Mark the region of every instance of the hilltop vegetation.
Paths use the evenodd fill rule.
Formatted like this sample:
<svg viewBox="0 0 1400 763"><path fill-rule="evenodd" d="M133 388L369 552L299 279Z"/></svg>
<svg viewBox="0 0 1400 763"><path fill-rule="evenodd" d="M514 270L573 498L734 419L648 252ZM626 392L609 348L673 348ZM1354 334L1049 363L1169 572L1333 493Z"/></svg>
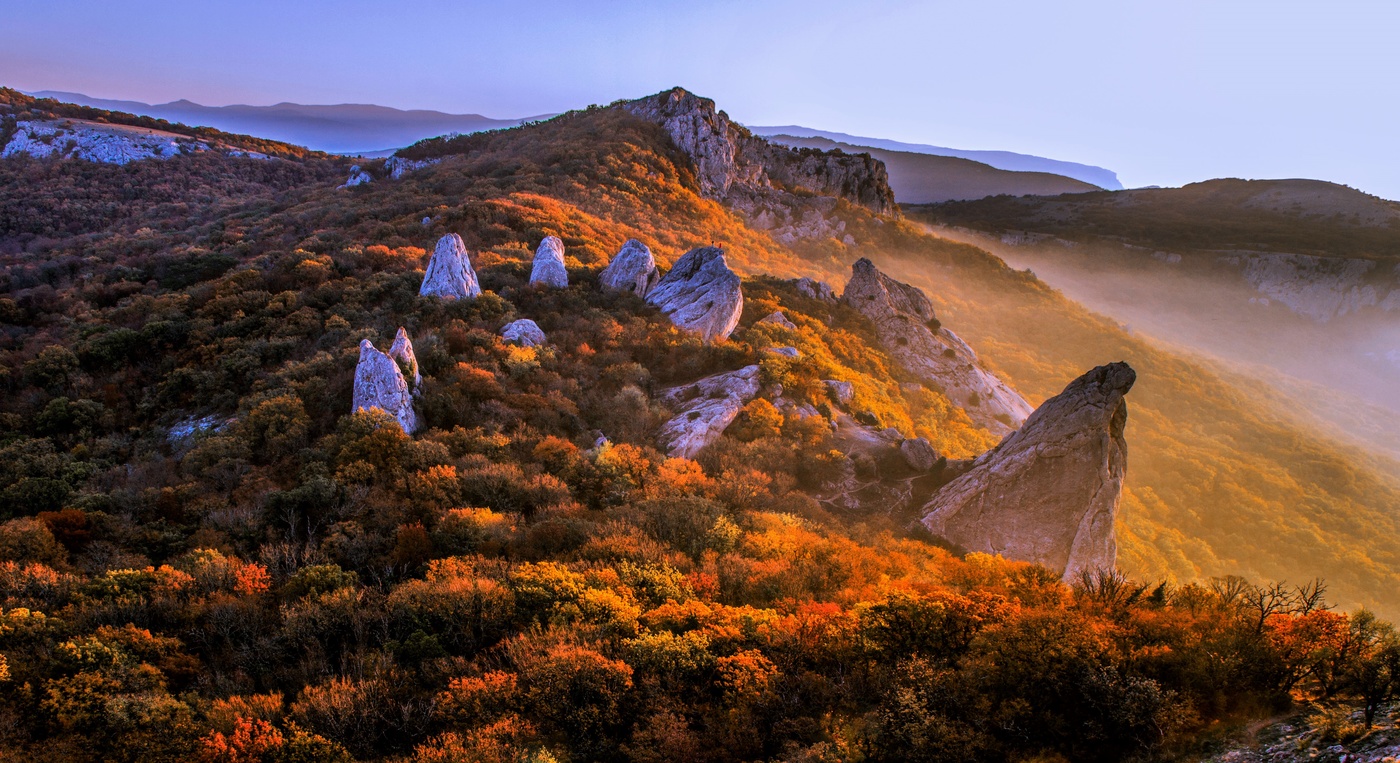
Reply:
<svg viewBox="0 0 1400 763"><path fill-rule="evenodd" d="M1388 488L1323 444L1259 417L1223 383L1122 333L985 253L840 204L854 246L828 238L785 247L698 191L692 169L656 126L601 108L455 143L442 162L403 179L336 191L345 163L309 156L265 177L245 158L192 156L120 167L45 160L0 160L0 188L24 182L43 203L0 228L0 745L16 760L348 761L1120 760L1181 752L1201 731L1308 695L1356 699L1397 653L1392 632L1368 614L1327 612L1319 587L1185 580L1244 567L1301 581L1299 555L1331 579L1342 601L1389 603L1400 562L1386 555ZM954 456L976 454L992 441L936 391L911 392L854 310L801 296L784 277L843 274L858 250L928 288L944 319L1036 400L1098 361L1128 358L1141 372L1129 422L1131 496L1121 524L1126 566L1155 576L1147 586L1110 573L1068 586L1040 568L979 555L959 556L908 530L907 516L834 516L812 498L834 460L829 428L756 401L698 461L667 458L653 447L661 387L752 362L796 400L829 407L822 378L851 380L861 410ZM645 239L665 262L697 244L721 243L745 273L746 309L732 341L709 345L679 332L642 300L600 292L596 272L629 236ZM380 414L348 412L357 344L366 337L382 345L401 325L412 335L424 378L421 436L411 438ZM427 246L449 230L467 239L485 294L451 304L417 297ZM529 251L545 234L565 240L572 286L552 292L527 287ZM550 337L542 349L505 345L496 332L514 317L533 317ZM218 207L173 202L182 186L223 199ZM796 330L756 321L781 308ZM800 348L797 361L762 351L778 343ZM1302 515L1312 538L1287 534Z"/></svg>

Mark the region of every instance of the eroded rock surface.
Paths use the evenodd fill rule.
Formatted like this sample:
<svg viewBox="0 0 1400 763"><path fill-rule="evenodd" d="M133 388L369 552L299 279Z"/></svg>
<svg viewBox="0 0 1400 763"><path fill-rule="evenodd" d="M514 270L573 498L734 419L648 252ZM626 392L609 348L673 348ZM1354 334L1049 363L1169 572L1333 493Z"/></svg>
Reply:
<svg viewBox="0 0 1400 763"><path fill-rule="evenodd" d="M793 323L780 311L776 311L760 320L761 323L772 323L788 329L795 329L798 327Z"/></svg>
<svg viewBox="0 0 1400 763"><path fill-rule="evenodd" d="M411 390L415 395L419 392L422 382L418 364L411 341L404 328L400 327L397 332L388 354L398 362L407 380L411 380Z"/></svg>
<svg viewBox="0 0 1400 763"><path fill-rule="evenodd" d="M537 249L534 257L530 283L556 288L566 288L568 284L568 276L564 260L564 246L561 239L553 235L545 237Z"/></svg>
<svg viewBox="0 0 1400 763"><path fill-rule="evenodd" d="M954 403L965 409L975 423L998 435L1005 435L1020 425L1031 413L1031 407L1019 393L981 366L975 352L954 333L937 322L932 306L926 295L915 287L895 280L882 273L866 258L854 263L853 274L841 299L874 322L880 345L908 370L931 385L942 389Z"/></svg>
<svg viewBox="0 0 1400 763"><path fill-rule="evenodd" d="M830 284L807 277L796 279L795 285L797 292L809 298L832 302L838 300Z"/></svg>
<svg viewBox="0 0 1400 763"><path fill-rule="evenodd" d="M743 309L743 301L740 278L728 267L723 250L713 247L703 247L692 250L677 261L674 266L647 295L646 300L666 313L677 327L699 334L707 340L727 339L737 326Z"/></svg>
<svg viewBox="0 0 1400 763"><path fill-rule="evenodd" d="M662 394L661 401L676 411L676 415L663 426L658 439L669 456L692 459L705 447L721 436L746 404L757 396L760 390L759 365L750 365L735 371L706 377L695 382L670 389Z"/></svg>
<svg viewBox="0 0 1400 763"><path fill-rule="evenodd" d="M343 189L371 183L373 179L372 176L358 165L353 165L350 169L349 175L347 181L339 187Z"/></svg>
<svg viewBox="0 0 1400 763"><path fill-rule="evenodd" d="M603 288L613 291L629 291L645 298L661 277L652 253L647 245L635 239L629 239L600 274L600 282Z"/></svg>
<svg viewBox="0 0 1400 763"><path fill-rule="evenodd" d="M435 296L445 299L474 298L480 295L481 290L463 241L458 234L452 233L443 236L438 242L429 262L420 291L420 296Z"/></svg>
<svg viewBox="0 0 1400 763"><path fill-rule="evenodd" d="M406 174L439 163L440 159L431 159L415 160L394 156L385 160L384 169L390 179L396 180L400 179Z"/></svg>
<svg viewBox="0 0 1400 763"><path fill-rule="evenodd" d="M68 119L20 121L11 137L0 152L0 157L27 155L38 158L54 156L104 163L121 164L147 159L162 159L211 150L210 144L186 136L157 130ZM242 155L266 158L260 154L238 152Z"/></svg>
<svg viewBox="0 0 1400 763"><path fill-rule="evenodd" d="M501 331L501 336L506 342L518 344L527 347L542 345L547 341L546 335L532 319L519 319L505 325Z"/></svg>
<svg viewBox="0 0 1400 763"><path fill-rule="evenodd" d="M389 414L397 420L405 432L412 433L418 429L412 391L399 366L393 357L376 349L369 339L364 339L360 346L360 356L355 372L352 411L379 409Z"/></svg>
<svg viewBox="0 0 1400 763"><path fill-rule="evenodd" d="M970 551L994 553L1013 559L1039 563L1073 580L1082 571L1114 567L1117 553L1114 524L1126 468L1124 432L1127 416L1125 396L1137 377L1132 368L1121 362L1097 367L1070 383L1065 390L1039 407L1018 431L975 460L967 472L935 492L924 508L923 525L930 531Z"/></svg>

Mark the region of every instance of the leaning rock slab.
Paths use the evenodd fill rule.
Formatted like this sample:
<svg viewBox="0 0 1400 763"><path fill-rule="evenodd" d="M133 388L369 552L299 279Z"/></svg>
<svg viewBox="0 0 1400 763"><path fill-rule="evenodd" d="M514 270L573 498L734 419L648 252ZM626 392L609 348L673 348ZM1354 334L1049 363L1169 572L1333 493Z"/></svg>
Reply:
<svg viewBox="0 0 1400 763"><path fill-rule="evenodd" d="M600 282L603 288L612 291L630 291L640 297L645 297L657 283L660 277L653 254L647 245L635 239L629 239L600 274Z"/></svg>
<svg viewBox="0 0 1400 763"><path fill-rule="evenodd" d="M998 435L1004 435L1015 429L1030 415L1032 408L1020 394L983 367L971 347L955 334L937 322L931 302L920 289L893 279L877 270L871 261L863 258L853 264L853 273L842 300L873 322L880 345L908 370L922 380L942 389L955 404L965 409L975 423Z"/></svg>
<svg viewBox="0 0 1400 763"><path fill-rule="evenodd" d="M481 291L477 277L472 267L463 241L458 234L453 233L440 237L428 266L420 291L420 296L435 296L445 299L474 298L480 295Z"/></svg>
<svg viewBox="0 0 1400 763"><path fill-rule="evenodd" d="M396 419L406 433L413 433L417 428L417 421L414 409L412 392L397 362L390 355L376 349L369 340L365 338L360 344L360 356L355 373L352 412L374 409L382 410Z"/></svg>
<svg viewBox="0 0 1400 763"><path fill-rule="evenodd" d="M746 404L757 396L760 389L758 365L750 365L735 371L711 376L667 391L662 396L662 401L678 413L662 427L659 438L664 450L672 457L693 458L705 447L720 437Z"/></svg>
<svg viewBox="0 0 1400 763"><path fill-rule="evenodd" d="M539 284L555 288L566 288L568 284L568 276L564 260L564 245L559 237L550 235L544 238L535 253L530 281L531 284Z"/></svg>
<svg viewBox="0 0 1400 763"><path fill-rule="evenodd" d="M527 347L542 345L547 341L545 334L532 319L520 319L505 325L501 331L501 336L506 342L518 344Z"/></svg>
<svg viewBox="0 0 1400 763"><path fill-rule="evenodd" d="M971 551L1001 554L1008 558L1039 563L1073 580L1082 571L1113 567L1116 562L1116 537L1114 527L1126 466L1124 430L1128 413L1124 397L1137 378L1132 368L1121 362L1095 368L1069 384L1064 391L1038 408L1020 429L990 451L977 458L966 473L936 491L924 508L923 524L931 532Z"/></svg>
<svg viewBox="0 0 1400 763"><path fill-rule="evenodd" d="M707 340L727 339L737 326L743 309L743 301L740 278L728 266L723 250L715 247L700 247L685 254L647 296L647 301L664 311L678 328L699 334Z"/></svg>

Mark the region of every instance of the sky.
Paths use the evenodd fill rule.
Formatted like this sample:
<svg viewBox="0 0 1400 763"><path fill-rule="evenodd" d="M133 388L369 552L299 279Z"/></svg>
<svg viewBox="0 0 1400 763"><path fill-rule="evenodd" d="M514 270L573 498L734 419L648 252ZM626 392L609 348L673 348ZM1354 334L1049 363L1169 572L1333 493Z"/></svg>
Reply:
<svg viewBox="0 0 1400 763"><path fill-rule="evenodd" d="M184 98L205 104L364 103L519 118L645 95L678 85L713 99L738 122L759 125L797 125L852 134L967 149L1007 150L1108 167L1128 186L1175 185L1217 177L1326 179L1400 200L1400 153L1395 126L1400 119L1400 1L1183 0L902 2L894 0L622 0L615 2L497 2L265 0L6 0L0 31L0 85L158 103Z"/></svg>

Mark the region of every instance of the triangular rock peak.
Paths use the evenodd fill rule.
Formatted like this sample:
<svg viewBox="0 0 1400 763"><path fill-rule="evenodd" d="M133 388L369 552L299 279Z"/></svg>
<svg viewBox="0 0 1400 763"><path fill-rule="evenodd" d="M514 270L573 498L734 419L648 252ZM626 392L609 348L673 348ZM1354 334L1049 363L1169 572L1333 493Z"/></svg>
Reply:
<svg viewBox="0 0 1400 763"><path fill-rule="evenodd" d="M379 409L394 417L400 424L404 431L410 434L417 430L417 420L413 405L413 394L398 364L393 357L376 349L369 339L364 339L360 346L360 357L355 371L352 411Z"/></svg>
<svg viewBox="0 0 1400 763"><path fill-rule="evenodd" d="M421 375L412 344L404 328L400 327L397 331L394 341L388 353L390 357L398 361L411 380L411 389L416 395L421 385Z"/></svg>
<svg viewBox="0 0 1400 763"><path fill-rule="evenodd" d="M920 380L942 389L954 403L964 408L975 423L999 435L1005 435L1020 425L1033 410L1021 395L982 366L972 348L950 330L939 325L929 298L916 287L897 281L880 272L870 260L862 258L853 265L853 274L842 297L844 301L874 323L878 340L883 348Z"/></svg>
<svg viewBox="0 0 1400 763"><path fill-rule="evenodd" d="M708 341L728 338L737 326L743 310L741 278L728 267L723 250L715 247L700 247L692 250L678 260L672 268L647 295L647 301L663 310L677 327L699 334Z"/></svg>
<svg viewBox="0 0 1400 763"><path fill-rule="evenodd" d="M477 277L471 265L464 242L458 234L452 233L443 236L438 242L428 265L420 291L420 296L435 296L445 299L476 298L481 292Z"/></svg>
<svg viewBox="0 0 1400 763"><path fill-rule="evenodd" d="M924 508L923 525L930 531L970 551L997 553L1012 559L1039 563L1072 580L1082 572L1115 567L1117 550L1114 525L1126 468L1127 451L1124 436L1127 414L1125 396L1137 379L1134 370L1120 361L1095 368L1074 381L1034 412L1021 428L994 449L977 458L969 470L937 491Z"/></svg>
<svg viewBox="0 0 1400 763"><path fill-rule="evenodd" d="M557 288L566 288L568 284L568 276L564 259L564 245L561 239L556 236L551 235L545 237L537 249L534 257L530 283Z"/></svg>
<svg viewBox="0 0 1400 763"><path fill-rule="evenodd" d="M613 291L629 291L644 298L657 283L660 277L653 254L647 245L635 239L629 239L599 275L602 288Z"/></svg>

